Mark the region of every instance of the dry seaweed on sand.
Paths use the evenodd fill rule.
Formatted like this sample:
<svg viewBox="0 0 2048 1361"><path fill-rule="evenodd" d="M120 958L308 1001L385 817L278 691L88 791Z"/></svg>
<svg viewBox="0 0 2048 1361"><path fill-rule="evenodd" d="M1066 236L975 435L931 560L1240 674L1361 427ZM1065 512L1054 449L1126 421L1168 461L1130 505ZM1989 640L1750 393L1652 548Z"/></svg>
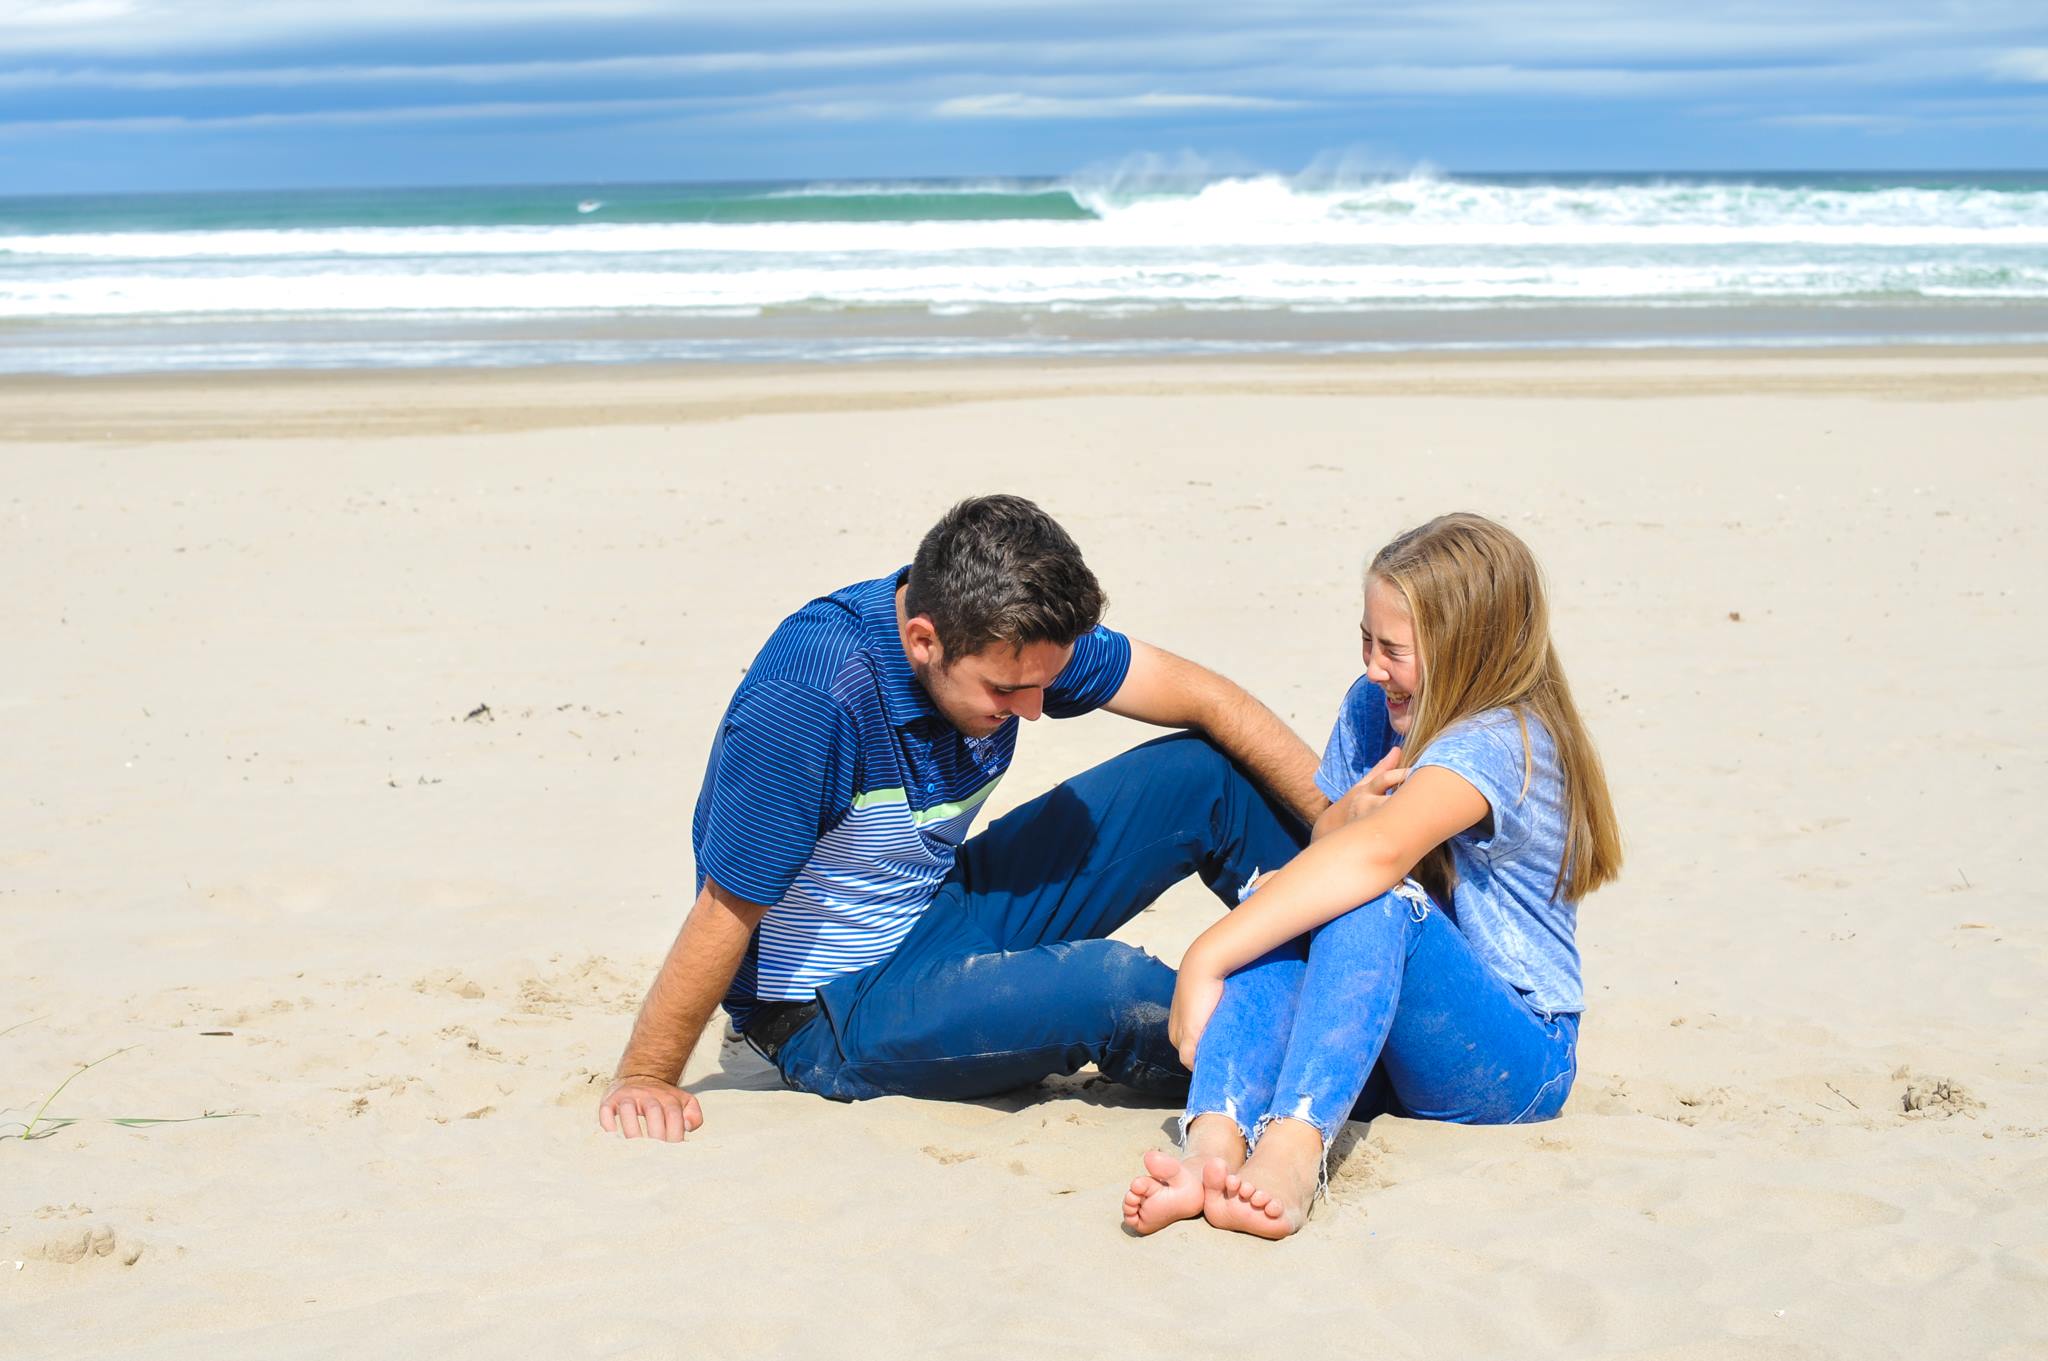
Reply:
<svg viewBox="0 0 2048 1361"><path fill-rule="evenodd" d="M87 1071L138 1046L130 1045L79 1066L52 1090L28 1120L0 1122L0 1131L19 1126L18 1132L1 1132L0 1140L17 1139L26 1142L46 1138L68 1126L84 1122L88 1117L46 1116L50 1107L71 1082ZM170 1117L117 1116L104 1118L106 1122L132 1128L162 1124L181 1123L232 1118L255 1118L256 1113L235 1111L225 1112L207 1111L195 1116ZM0 1032L3 1035L30 1023L25 1020Z"/></svg>

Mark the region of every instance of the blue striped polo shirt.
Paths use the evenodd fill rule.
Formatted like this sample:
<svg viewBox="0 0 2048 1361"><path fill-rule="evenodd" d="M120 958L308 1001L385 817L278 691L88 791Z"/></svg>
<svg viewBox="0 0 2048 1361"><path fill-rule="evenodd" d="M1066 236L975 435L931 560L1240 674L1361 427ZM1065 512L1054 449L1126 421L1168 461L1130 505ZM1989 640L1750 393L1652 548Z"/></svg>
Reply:
<svg viewBox="0 0 2048 1361"><path fill-rule="evenodd" d="M882 961L900 944L949 872L973 819L1013 760L1019 720L1012 717L986 739L967 738L939 715L910 669L898 629L894 596L908 569L812 601L780 623L747 672L719 724L692 823L698 890L707 876L741 899L769 905L726 998L726 1009L741 1026L758 1001L808 1000L822 983ZM1126 636L1100 627L1077 640L1071 659L1045 692L1044 714L1061 719L1094 710L1112 699L1127 675L1132 649Z"/></svg>

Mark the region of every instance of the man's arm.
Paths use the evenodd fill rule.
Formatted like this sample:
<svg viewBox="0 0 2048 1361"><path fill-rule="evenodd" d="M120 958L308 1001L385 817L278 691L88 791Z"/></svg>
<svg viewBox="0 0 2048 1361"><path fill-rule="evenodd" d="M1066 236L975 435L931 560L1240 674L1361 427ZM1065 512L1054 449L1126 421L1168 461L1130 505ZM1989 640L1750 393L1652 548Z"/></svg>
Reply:
<svg viewBox="0 0 2048 1361"><path fill-rule="evenodd" d="M688 1058L737 971L752 934L768 908L730 895L707 877L641 1008L612 1083L600 1103L600 1126L629 1138L640 1137L643 1120L647 1136L677 1143L704 1122L697 1098L676 1086Z"/></svg>
<svg viewBox="0 0 2048 1361"><path fill-rule="evenodd" d="M1133 638L1131 663L1125 681L1105 707L1114 714L1157 725L1199 730L1311 825L1331 804L1313 781L1319 761L1313 751L1272 712L1238 685L1206 668Z"/></svg>

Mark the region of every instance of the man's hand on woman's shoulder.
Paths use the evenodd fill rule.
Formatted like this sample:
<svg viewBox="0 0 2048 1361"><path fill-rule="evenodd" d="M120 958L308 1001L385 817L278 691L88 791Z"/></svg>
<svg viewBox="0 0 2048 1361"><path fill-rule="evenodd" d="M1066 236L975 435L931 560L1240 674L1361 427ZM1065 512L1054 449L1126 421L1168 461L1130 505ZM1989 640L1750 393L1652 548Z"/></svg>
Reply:
<svg viewBox="0 0 2048 1361"><path fill-rule="evenodd" d="M703 1124L703 1115L696 1097L679 1087L647 1075L627 1075L614 1080L600 1101L598 1121L605 1132L616 1132L629 1139L644 1136L679 1143Z"/></svg>

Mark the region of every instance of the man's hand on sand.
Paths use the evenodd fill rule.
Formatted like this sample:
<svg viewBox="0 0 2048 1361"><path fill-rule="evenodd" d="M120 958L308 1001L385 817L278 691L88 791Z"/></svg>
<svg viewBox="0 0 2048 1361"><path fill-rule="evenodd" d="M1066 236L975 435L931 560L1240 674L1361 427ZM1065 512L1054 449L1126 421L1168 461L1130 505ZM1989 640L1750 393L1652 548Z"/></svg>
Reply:
<svg viewBox="0 0 2048 1361"><path fill-rule="evenodd" d="M645 1136L678 1143L704 1123L698 1099L685 1090L651 1077L629 1076L614 1080L600 1101L599 1122L606 1133L615 1131L628 1139Z"/></svg>

